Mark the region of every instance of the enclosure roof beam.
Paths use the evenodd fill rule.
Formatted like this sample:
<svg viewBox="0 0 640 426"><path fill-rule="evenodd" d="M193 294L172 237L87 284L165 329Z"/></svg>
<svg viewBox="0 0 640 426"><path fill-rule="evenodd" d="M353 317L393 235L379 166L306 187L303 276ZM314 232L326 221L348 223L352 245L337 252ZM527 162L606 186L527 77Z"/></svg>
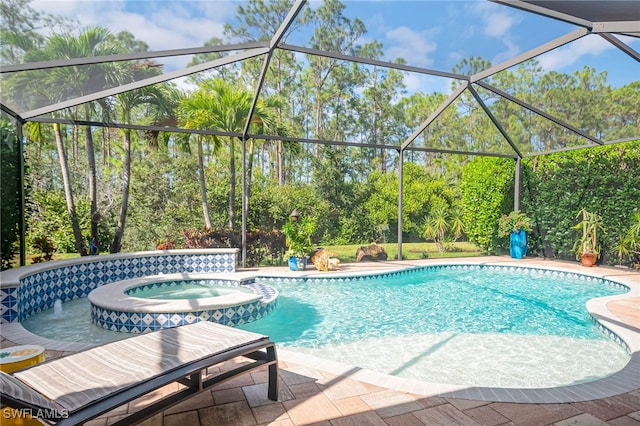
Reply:
<svg viewBox="0 0 640 426"><path fill-rule="evenodd" d="M241 138L243 134L236 132L227 132L212 130L189 129L174 127L147 125L139 125L119 123L43 117L34 117L28 121L46 123L53 123L73 125L135 130L136 131L155 131L171 133L210 135ZM400 145L382 145L367 143L313 139L283 136L274 135L252 134L247 134L246 138L256 140L260 139L267 140L273 140L324 145L333 145L363 148L369 148L393 150L398 151L402 149ZM412 151L442 153L475 156L488 156L508 158L517 158L515 154L467 151L451 149L443 149L420 147L408 147L403 150Z"/></svg>
<svg viewBox="0 0 640 426"><path fill-rule="evenodd" d="M520 0L491 0L493 2L520 9L548 17L563 21L583 27L591 28L594 22L571 15L533 4Z"/></svg>
<svg viewBox="0 0 640 426"><path fill-rule="evenodd" d="M245 121L243 130L241 138L245 139L248 132L255 109L257 103L261 92L273 52L273 50L269 50L263 61L263 63L255 90L246 120Z"/></svg>
<svg viewBox="0 0 640 426"><path fill-rule="evenodd" d="M288 14L272 38L270 42L270 48L272 49L279 45L284 36L286 32L289 28L306 3L306 0L297 0L290 10Z"/></svg>
<svg viewBox="0 0 640 426"><path fill-rule="evenodd" d="M271 59L275 48L280 42L287 30L290 26L305 4L307 0L298 0L291 9L286 17L279 27L269 44L269 50L264 59L263 64L255 90L246 121L243 128L242 137L244 140L248 132L255 109L257 103L262 90Z"/></svg>
<svg viewBox="0 0 640 426"><path fill-rule="evenodd" d="M242 137L242 134L237 132L227 132L214 130L194 129L149 125L140 125L109 122L103 122L60 118L40 117L34 117L28 121L34 122L47 123L54 123L72 125L124 129L140 131L155 131L173 133L208 135L232 137Z"/></svg>
<svg viewBox="0 0 640 426"><path fill-rule="evenodd" d="M636 33L640 32L640 21L614 21L612 22L594 22L592 30L593 33Z"/></svg>
<svg viewBox="0 0 640 426"><path fill-rule="evenodd" d="M411 151L426 152L435 153L454 154L459 155L480 156L489 157L510 158L517 159L517 155L512 154L500 153L496 153L481 151L483 152L468 151L464 151L441 149L421 147L407 147L402 151Z"/></svg>
<svg viewBox="0 0 640 426"><path fill-rule="evenodd" d="M584 145L560 148L552 150L546 150L548 151L526 154L523 157L535 157L550 154L577 150L598 147L596 146L600 146L596 144L588 144ZM611 145L630 142L640 141L640 136L632 137L603 142L604 145Z"/></svg>
<svg viewBox="0 0 640 426"><path fill-rule="evenodd" d="M407 148L429 125L450 105L459 97L468 86L470 84L465 81L426 119L401 145L401 149L403 150Z"/></svg>
<svg viewBox="0 0 640 426"><path fill-rule="evenodd" d="M28 71L61 67L86 65L113 62L129 61L156 58L191 55L209 53L251 49L264 47L268 47L267 42L249 42L237 44L221 45L157 51L137 52L124 54L65 59L49 61L31 62L13 65L3 65L0 69L0 73L9 73L21 71Z"/></svg>
<svg viewBox="0 0 640 426"><path fill-rule="evenodd" d="M241 138L242 134L235 132L227 132L212 130L189 129L174 127L147 125L141 125L118 123L44 117L36 117L29 120L33 122L66 124L71 125L126 129L141 131L156 131L174 133L209 135L233 137ZM254 139L277 140L315 144L350 146L381 149L381 148L399 151L401 149L410 151L437 152L453 154L491 156L511 158L517 158L516 154L465 151L460 150L419 147L410 147L403 148L397 145L382 145L354 142L336 141L280 136L274 135L248 134L247 138ZM522 157L530 157L555 152L599 146L596 143L582 146L571 147L537 153L525 154ZM640 135L631 137L601 142L605 145L615 144L640 140Z"/></svg>
<svg viewBox="0 0 640 426"><path fill-rule="evenodd" d="M62 109L79 105L89 102L148 86L164 82L214 68L262 55L268 52L268 48L258 48L239 53L238 54L217 59L182 69L116 87L65 101L41 108L29 111L21 115L23 118L28 119Z"/></svg>
<svg viewBox="0 0 640 426"><path fill-rule="evenodd" d="M460 80L468 80L468 76L460 74L428 69L419 67L372 59L332 52L324 51L316 49L286 44L283 44L278 47L284 50L286 50L317 56L325 57L377 66L404 71L419 73Z"/></svg>
<svg viewBox="0 0 640 426"><path fill-rule="evenodd" d="M588 29L580 28L571 32L514 57L471 76L469 80L473 83L516 65L554 49L583 37L589 33Z"/></svg>
<svg viewBox="0 0 640 426"><path fill-rule="evenodd" d="M485 103L481 98L474 88L470 84L469 90L473 96L480 105L484 111L502 135L507 141L513 150L515 151L519 158L522 158L522 154L510 137Z"/></svg>
<svg viewBox="0 0 640 426"><path fill-rule="evenodd" d="M417 147L411 147L403 148L398 145L383 145L368 143L326 140L279 136L251 134L247 136L254 139L279 140L293 142L306 143L324 145L334 145L355 147L393 150L398 151L402 150L428 152L437 152L453 154L476 156L490 156L510 158L517 158L513 154L481 152L454 150Z"/></svg>
<svg viewBox="0 0 640 426"><path fill-rule="evenodd" d="M19 122L24 122L24 121L20 115L8 107L4 104L0 103L0 110L17 120L21 121Z"/></svg>
<svg viewBox="0 0 640 426"><path fill-rule="evenodd" d="M613 35L606 33L599 33L600 36L634 59L635 61L640 62L640 53L627 44L623 42ZM640 28L640 23L638 23L638 27Z"/></svg>
<svg viewBox="0 0 640 426"><path fill-rule="evenodd" d="M580 136L590 140L596 144L601 145L604 143L600 139L596 138L581 130L527 103L487 83L480 81L476 83L484 88L521 106L551 121Z"/></svg>

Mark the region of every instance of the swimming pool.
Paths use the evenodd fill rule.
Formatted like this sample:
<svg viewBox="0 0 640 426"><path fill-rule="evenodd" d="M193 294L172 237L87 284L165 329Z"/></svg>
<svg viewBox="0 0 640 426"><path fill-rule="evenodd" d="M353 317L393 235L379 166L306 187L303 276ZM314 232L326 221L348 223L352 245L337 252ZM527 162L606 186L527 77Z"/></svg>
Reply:
<svg viewBox="0 0 640 426"><path fill-rule="evenodd" d="M241 328L268 334L281 347L381 372L430 382L505 387L548 387L588 381L607 376L621 369L629 361L629 355L620 345L605 337L594 325L585 308L585 301L599 296L625 293L626 289L603 280L570 274L522 268L515 270L468 265L444 266L391 274L383 278L357 277L310 279L259 279L280 291L278 307L267 317ZM45 330L35 331L28 325L31 318L23 325L39 334L49 332L50 322Z"/></svg>
<svg viewBox="0 0 640 426"><path fill-rule="evenodd" d="M584 382L607 376L623 368L629 360L629 354L620 346L603 335L594 324L585 307L587 300L597 297L625 293L628 289L597 279L530 269L513 272L500 268L457 266L424 268L385 278L338 280L334 279L268 280L280 293L279 307L269 316L256 323L239 326L244 329L267 334L281 347L389 374L437 383L508 387L549 387Z"/></svg>

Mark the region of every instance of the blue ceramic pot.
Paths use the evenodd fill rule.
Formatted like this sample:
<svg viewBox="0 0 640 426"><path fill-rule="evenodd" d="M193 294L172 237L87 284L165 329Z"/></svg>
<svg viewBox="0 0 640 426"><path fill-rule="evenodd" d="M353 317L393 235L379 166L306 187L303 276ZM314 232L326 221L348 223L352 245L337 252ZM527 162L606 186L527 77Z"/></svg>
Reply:
<svg viewBox="0 0 640 426"><path fill-rule="evenodd" d="M512 258L520 259L526 255L527 249L527 232L524 230L517 231L512 231L510 235L510 254Z"/></svg>
<svg viewBox="0 0 640 426"><path fill-rule="evenodd" d="M288 265L290 270L293 271L299 271L306 270L306 267L307 261L306 257L302 257L290 256L288 260Z"/></svg>

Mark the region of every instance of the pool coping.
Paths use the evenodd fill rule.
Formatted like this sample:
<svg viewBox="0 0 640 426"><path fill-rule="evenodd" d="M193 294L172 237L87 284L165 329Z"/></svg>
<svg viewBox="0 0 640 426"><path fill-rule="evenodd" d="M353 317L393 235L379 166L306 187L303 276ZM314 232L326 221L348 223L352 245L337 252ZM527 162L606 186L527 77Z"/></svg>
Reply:
<svg viewBox="0 0 640 426"><path fill-rule="evenodd" d="M468 265L489 265L547 269L589 276L617 282L629 287L630 291L623 294L592 299L586 305L588 312L597 322L623 340L630 353L630 360L624 368L604 378L585 383L549 388L505 388L439 384L397 377L321 358L284 349L278 349L280 360L318 369L389 389L420 395L486 401L522 403L562 403L586 401L614 396L640 388L640 329L619 319L608 309L607 304L612 301L640 297L640 272L608 267L585 268L573 263L528 258L515 260L505 257L476 257L472 258L431 259L415 261L401 261L377 262L373 264L341 264L342 271L332 272L308 271L290 271L280 267L236 271L233 276L239 279L267 277L311 278L320 277L345 277L368 274L365 270L369 267L369 274L387 273L427 266L463 264ZM60 342L35 335L29 332L18 323L2 324L2 335L15 343L39 344L51 350L72 351L83 350L96 345L78 343Z"/></svg>
<svg viewBox="0 0 640 426"><path fill-rule="evenodd" d="M181 274L170 274L154 275L124 280L101 286L91 291L87 297L90 303L101 308L117 311L144 313L187 312L201 310L216 309L260 301L265 297L253 288L251 293L238 292L220 296L192 299L146 299L127 294L129 290L151 284L176 281L204 280L211 281L222 280L235 283L238 288L243 280L231 278L220 273L183 273Z"/></svg>

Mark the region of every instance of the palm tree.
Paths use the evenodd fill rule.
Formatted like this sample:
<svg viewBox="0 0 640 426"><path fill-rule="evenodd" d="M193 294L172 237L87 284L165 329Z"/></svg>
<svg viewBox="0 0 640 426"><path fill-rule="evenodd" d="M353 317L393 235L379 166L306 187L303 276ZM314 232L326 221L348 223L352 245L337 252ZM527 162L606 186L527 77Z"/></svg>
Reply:
<svg viewBox="0 0 640 426"><path fill-rule="evenodd" d="M45 50L51 59L68 58L77 58L115 54L120 50L114 38L107 29L99 27L85 29L76 37L70 34L57 34L48 38L45 46ZM81 96L104 89L122 79L121 75L124 71L120 64L112 63L105 63L74 67L66 67L55 73L61 79L57 82L65 86L67 95ZM97 241L98 237L98 223L100 219L97 203L97 172L92 131L91 126L85 126L85 149L87 158L88 176L88 185L90 205L91 225L91 238ZM83 105L84 116L88 120L92 117L94 105L88 103Z"/></svg>
<svg viewBox="0 0 640 426"><path fill-rule="evenodd" d="M181 102L178 109L179 120L185 128L216 130L231 133L242 133L252 104L252 94L246 90L238 88L228 84L221 80L215 79L202 82L200 88ZM229 148L229 174L230 178L229 199L229 227L232 231L235 227L236 170L235 155L236 137L226 136L211 136L215 153L225 141ZM276 112L274 107L259 99L255 107L250 123L255 126L261 126L263 131L271 131L276 128ZM206 196L202 155L202 146L198 145L200 183L203 196ZM200 143L203 138L196 138ZM205 216L205 223L210 223ZM207 204L203 199L203 207Z"/></svg>
<svg viewBox="0 0 640 426"><path fill-rule="evenodd" d="M35 107L44 104L51 104L101 90L117 81L121 68L115 64L96 64L92 65L61 67L45 70L34 71L23 76L15 76L10 85L16 93L26 92L31 94L22 98L39 98L40 105L31 105ZM118 51L113 38L106 29L98 27L83 30L76 38L70 34L55 34L47 38L42 49L32 50L25 53L25 58L27 62L109 55ZM68 157L63 140L61 126L55 123L53 126L68 212L75 240L76 248L81 255L85 255L86 251L81 229L78 222L68 166ZM85 148L87 157L88 177L88 188L91 207L91 237L97 239L97 224L100 216L97 210L97 192L96 188L97 174L92 133L90 126L85 126ZM87 103L81 107L87 119L91 118L93 105ZM57 112L53 116L61 114Z"/></svg>
<svg viewBox="0 0 640 426"><path fill-rule="evenodd" d="M462 234L464 229L459 208L455 207L450 207L440 204L432 209L425 223L423 233L425 238L434 240L440 253L444 252L448 234L451 234L454 243Z"/></svg>
<svg viewBox="0 0 640 426"><path fill-rule="evenodd" d="M118 104L120 108L120 121L126 124L130 124L132 113L136 107L144 105L154 105L156 114L155 121L159 121L159 117L165 114L172 113L175 103L170 100L175 97L167 86L149 86L137 90L125 92L117 95ZM122 178L122 196L119 216L113 240L110 246L110 253L118 253L121 249L125 228L129 199L132 156L131 129L123 129L124 137L123 143L124 153L124 158Z"/></svg>

